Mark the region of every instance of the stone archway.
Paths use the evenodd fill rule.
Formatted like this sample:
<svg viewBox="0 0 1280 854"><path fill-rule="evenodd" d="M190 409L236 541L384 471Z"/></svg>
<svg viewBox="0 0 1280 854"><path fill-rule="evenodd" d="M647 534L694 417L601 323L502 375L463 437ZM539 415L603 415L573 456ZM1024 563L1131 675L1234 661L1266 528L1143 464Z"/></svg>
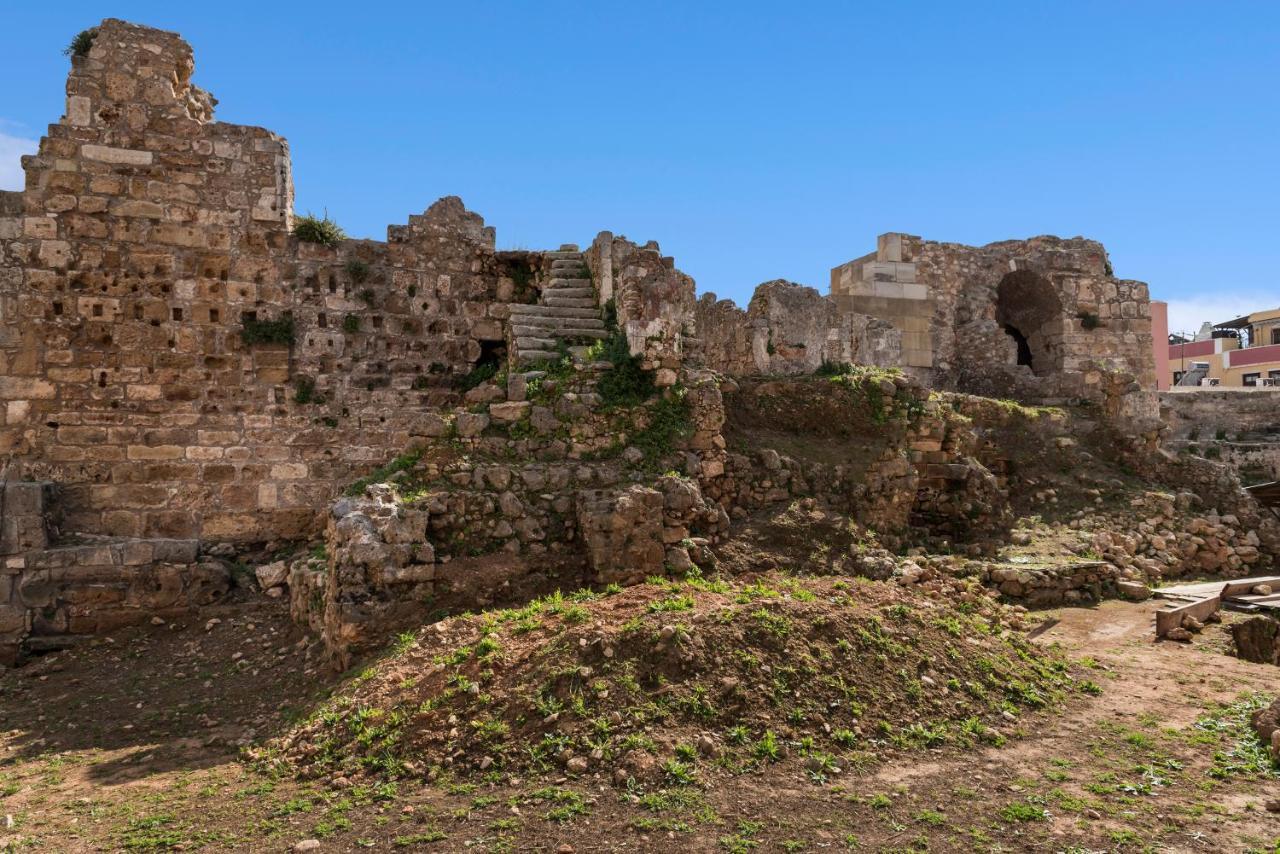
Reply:
<svg viewBox="0 0 1280 854"><path fill-rule="evenodd" d="M1013 362L1028 367L1037 376L1055 373L1062 369L1061 345L1063 330L1063 308L1060 298L1051 284L1043 275L1027 270L1020 270L1004 275L997 287L996 320L1009 339L1009 353Z"/></svg>

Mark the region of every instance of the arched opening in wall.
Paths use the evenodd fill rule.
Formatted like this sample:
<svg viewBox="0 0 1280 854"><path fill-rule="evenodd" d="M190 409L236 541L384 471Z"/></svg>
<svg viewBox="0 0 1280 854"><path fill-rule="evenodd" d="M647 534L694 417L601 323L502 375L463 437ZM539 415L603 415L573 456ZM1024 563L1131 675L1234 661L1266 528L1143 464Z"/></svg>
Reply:
<svg viewBox="0 0 1280 854"><path fill-rule="evenodd" d="M1063 310L1061 301L1052 284L1043 275L1027 270L1020 270L1004 275L997 287L996 320L1009 338L1008 362L1027 367L1036 375L1047 375L1062 369L1061 347L1063 330Z"/></svg>
<svg viewBox="0 0 1280 854"><path fill-rule="evenodd" d="M1005 324L1004 328L1004 332L1015 340L1016 348L1016 364L1023 366L1031 367L1034 371L1033 357L1029 343L1026 337L1017 328L1010 324Z"/></svg>

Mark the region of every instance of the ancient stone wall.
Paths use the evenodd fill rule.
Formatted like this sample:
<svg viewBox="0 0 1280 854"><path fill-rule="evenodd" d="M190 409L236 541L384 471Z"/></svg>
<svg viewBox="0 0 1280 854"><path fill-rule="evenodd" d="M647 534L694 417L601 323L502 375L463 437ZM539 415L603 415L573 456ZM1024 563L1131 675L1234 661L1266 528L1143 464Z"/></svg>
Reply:
<svg viewBox="0 0 1280 854"><path fill-rule="evenodd" d="M1184 392L1164 392L1159 395L1162 421L1170 428L1164 444L1171 449L1218 460L1232 467L1246 484L1280 480L1280 390L1252 390L1247 392L1215 389L1198 389Z"/></svg>
<svg viewBox="0 0 1280 854"><path fill-rule="evenodd" d="M1106 372L1126 376L1142 388L1155 389L1148 290L1144 283L1114 278L1102 244L1081 238L1040 237L973 247L928 241L905 234L881 235L876 252L832 269L830 290L841 308L888 320L903 331L903 363L936 386L980 394L1035 399L1058 397L1099 398Z"/></svg>
<svg viewBox="0 0 1280 854"><path fill-rule="evenodd" d="M298 621L320 627L333 660L342 665L404 626L419 624L432 609L485 605L535 591L588 584L635 583L671 567L684 572L729 525L723 508L704 499L699 485L724 475L724 453L718 441L723 412L717 387L709 376L686 372L677 386L636 405L605 407L595 389L601 365L566 362L549 372L534 371L496 378L475 389L470 406L447 409L432 417L432 427L395 472L386 472L333 504L326 533L327 561L318 567L307 557L298 558L288 572L292 609Z"/></svg>
<svg viewBox="0 0 1280 854"><path fill-rule="evenodd" d="M811 288L783 280L776 280L758 285L745 312L729 300L718 300L713 292L704 294L696 303L696 332L701 345L701 361L709 368L733 376L806 374L816 370L823 364L859 364L889 367L901 364L901 333L886 321L838 309L834 301Z"/></svg>
<svg viewBox="0 0 1280 854"><path fill-rule="evenodd" d="M642 246L608 232L601 232L584 255L602 306L612 305L618 326L626 335L632 354L643 357L646 368L660 368L670 373L679 368L684 358L686 344L692 336L695 284L693 279L675 268L673 257L662 255L657 241L650 241ZM674 374L665 374L673 382Z"/></svg>
<svg viewBox="0 0 1280 854"><path fill-rule="evenodd" d="M501 347L512 260L495 253L493 231L452 197L389 231L388 242L344 241L331 247L293 238L292 188L287 144L268 130L212 122L213 98L191 84L191 48L176 35L108 19L101 26L87 56L73 58L66 113L24 163L28 180L19 215L9 194L0 205L0 399L4 406L0 445L21 463L14 476L59 481L67 529L98 534L259 541L313 532L335 485L385 460L415 434L420 413L456 398L450 381L471 368L486 348Z"/></svg>
<svg viewBox="0 0 1280 854"><path fill-rule="evenodd" d="M1204 388L1191 391L1167 391L1159 394L1162 421L1169 425L1171 440L1192 440L1212 438L1221 433L1223 438L1254 438L1268 436L1280 437L1280 389L1264 389L1245 392L1229 390Z"/></svg>
<svg viewBox="0 0 1280 854"><path fill-rule="evenodd" d="M36 482L5 482L0 488L0 631L0 664L13 665L24 653L61 646L68 635L99 633L159 616L173 616L210 603L227 593L232 579L228 566L217 560L199 558L198 543L191 539L79 537L69 540L61 537L61 523L56 484Z"/></svg>

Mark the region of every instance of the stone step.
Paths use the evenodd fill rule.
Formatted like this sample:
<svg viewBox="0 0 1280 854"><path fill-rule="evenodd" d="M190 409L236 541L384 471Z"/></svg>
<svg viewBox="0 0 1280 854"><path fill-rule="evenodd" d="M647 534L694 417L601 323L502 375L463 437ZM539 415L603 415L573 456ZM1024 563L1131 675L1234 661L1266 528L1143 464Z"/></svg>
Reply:
<svg viewBox="0 0 1280 854"><path fill-rule="evenodd" d="M575 318L589 318L600 319L600 313L598 309L591 308L561 307L533 304L510 304L509 308L512 319L528 316Z"/></svg>
<svg viewBox="0 0 1280 854"><path fill-rule="evenodd" d="M546 257L554 261L559 260L573 260L582 261L582 253L579 251L554 250L545 252Z"/></svg>
<svg viewBox="0 0 1280 854"><path fill-rule="evenodd" d="M559 352L554 351L540 350L520 350L517 355L519 362L526 365L542 362L557 362L560 358Z"/></svg>
<svg viewBox="0 0 1280 854"><path fill-rule="evenodd" d="M512 326L512 334L518 339L527 337L534 338L545 338L550 337L566 339L571 338L580 338L603 339L609 336L603 328L570 327L543 325Z"/></svg>
<svg viewBox="0 0 1280 854"><path fill-rule="evenodd" d="M581 275L574 275L567 271L553 271L552 277L548 281L547 287L564 286L582 287L586 285L591 281L584 270Z"/></svg>
<svg viewBox="0 0 1280 854"><path fill-rule="evenodd" d="M553 329L562 327L571 328L594 329L604 329L603 321L597 318L563 317L548 315L528 315L511 318L512 327L521 326L540 327Z"/></svg>
<svg viewBox="0 0 1280 854"><path fill-rule="evenodd" d="M512 323L513 336L552 337L561 334L563 330L586 331L603 335L607 333L601 322L593 322L576 319L549 318L524 318Z"/></svg>
<svg viewBox="0 0 1280 854"><path fill-rule="evenodd" d="M557 339L546 337L530 337L518 337L516 340L516 346L519 352L523 353L529 350L555 350Z"/></svg>
<svg viewBox="0 0 1280 854"><path fill-rule="evenodd" d="M589 273L588 268L581 262L554 261L552 265L550 272L553 277L570 277L577 278L586 277Z"/></svg>
<svg viewBox="0 0 1280 854"><path fill-rule="evenodd" d="M542 293L544 298L548 296L576 298L589 298L594 299L594 290L589 287L572 287L565 286L544 289Z"/></svg>
<svg viewBox="0 0 1280 854"><path fill-rule="evenodd" d="M555 307L595 308L595 302L593 298L589 297L577 297L561 296L557 294L551 295L544 295L542 304L546 306Z"/></svg>

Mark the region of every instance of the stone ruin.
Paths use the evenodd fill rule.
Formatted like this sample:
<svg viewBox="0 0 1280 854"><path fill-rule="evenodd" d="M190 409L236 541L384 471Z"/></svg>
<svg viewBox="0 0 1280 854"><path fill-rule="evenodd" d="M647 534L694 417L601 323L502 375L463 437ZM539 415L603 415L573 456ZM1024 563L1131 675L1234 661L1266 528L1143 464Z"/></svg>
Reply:
<svg viewBox="0 0 1280 854"><path fill-rule="evenodd" d="M1155 407L1147 286L1114 277L1100 243L1044 237L974 248L886 233L874 253L833 269L830 296L784 280L761 284L745 310L705 294L657 246L602 232L585 248L501 252L493 229L451 195L388 230L387 239L307 242L296 236L289 145L274 132L214 121L215 98L192 84L193 51L178 35L110 19L98 26L88 53L72 58L65 114L24 161L26 189L0 195L0 449L5 455L0 551L5 557L0 622L4 654L216 601L231 584L228 558L251 546L326 537L326 553L270 569L268 587L288 583L296 618L324 635L339 663L372 644L398 621L419 619L449 593L483 603L537 575L575 574L597 583L630 583L653 571L701 564L745 509L819 492L889 532L919 524L974 528L1000 521L1001 458L929 391L973 392L1034 402L1087 401L1112 423L1149 423ZM867 374L856 389L877 413L912 413L864 465L803 466L774 454L749 459L726 446L725 395L768 393L769 381L849 364L903 369L898 375ZM656 393L648 400L612 406L601 392L611 367L599 348L618 341Z"/></svg>

